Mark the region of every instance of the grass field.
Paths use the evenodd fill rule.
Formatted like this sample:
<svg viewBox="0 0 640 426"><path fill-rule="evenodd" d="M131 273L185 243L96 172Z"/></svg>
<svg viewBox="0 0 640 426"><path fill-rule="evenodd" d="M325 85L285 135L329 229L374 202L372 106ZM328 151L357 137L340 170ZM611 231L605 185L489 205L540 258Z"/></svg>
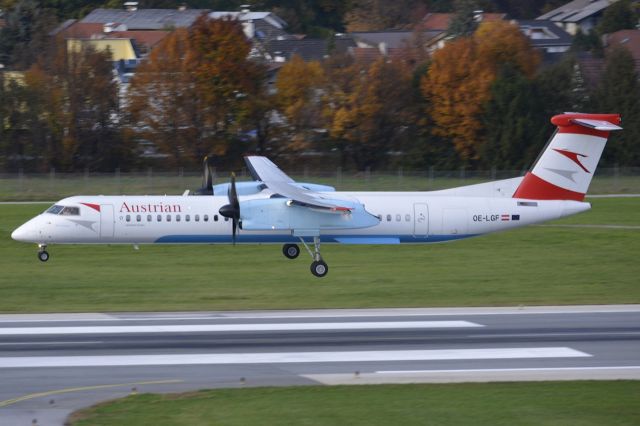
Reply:
<svg viewBox="0 0 640 426"><path fill-rule="evenodd" d="M183 174L160 173L149 175L141 173L85 175L80 174L28 175L20 177L16 175L0 175L0 201L57 200L71 195L88 194L119 195L124 194L181 194L186 189L195 190L201 186L201 175L197 173ZM327 173L310 176L291 174L294 179L301 182L311 182L333 186L338 190L361 191L423 191L443 189L513 177L520 175L518 171L505 171L493 175L489 172L468 172L462 176L460 171L438 172L433 176L427 171L420 173L369 173L347 174ZM590 188L591 194L632 193L640 193L640 170L630 169L620 176L608 170L595 177ZM217 183L228 180L219 176ZM241 180L248 180L247 175L238 177ZM221 176L229 176L225 171Z"/></svg>
<svg viewBox="0 0 640 426"><path fill-rule="evenodd" d="M612 382L565 382L411 385L266 388L203 391L179 395L157 395L143 394L105 403L76 413L72 418L72 426L143 425L165 426L176 425L354 425L474 425L540 425L619 426L640 424L640 381L616 381Z"/></svg>
<svg viewBox="0 0 640 426"><path fill-rule="evenodd" d="M560 304L640 303L640 213L640 198L593 199L593 210L553 224L621 225L635 227L618 229L559 227L534 227L445 244L422 246L324 246L323 254L331 269L327 277L318 280L309 273L309 260L305 255L294 261L283 258L279 246L142 246L137 252L130 246L50 246L51 260L45 264L37 261L35 245L12 242L10 235L12 229L47 207L43 205L0 205L0 312L156 311L193 310L466 306L498 306Z"/></svg>

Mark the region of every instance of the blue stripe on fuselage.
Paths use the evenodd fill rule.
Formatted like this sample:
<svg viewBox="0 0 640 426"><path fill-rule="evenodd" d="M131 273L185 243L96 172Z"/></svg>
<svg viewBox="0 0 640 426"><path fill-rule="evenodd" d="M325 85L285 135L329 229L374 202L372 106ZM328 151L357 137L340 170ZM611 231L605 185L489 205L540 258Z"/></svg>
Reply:
<svg viewBox="0 0 640 426"><path fill-rule="evenodd" d="M321 243L364 244L389 244L412 243L432 243L443 242L467 238L475 236L477 234L467 234L465 235L431 235L427 237L415 237L412 235L371 235L361 236L355 235L351 236L339 235L320 235ZM201 243L232 243L231 235L212 235L168 235L158 238L154 243L192 243L196 244ZM236 235L236 243L295 243L299 242L299 238L291 235ZM305 241L311 242L313 238L305 237Z"/></svg>

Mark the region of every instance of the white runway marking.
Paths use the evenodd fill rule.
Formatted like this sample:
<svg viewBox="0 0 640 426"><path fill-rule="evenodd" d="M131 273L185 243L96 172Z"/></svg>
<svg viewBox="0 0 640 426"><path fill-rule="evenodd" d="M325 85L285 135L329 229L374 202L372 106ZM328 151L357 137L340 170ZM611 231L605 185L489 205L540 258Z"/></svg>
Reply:
<svg viewBox="0 0 640 426"><path fill-rule="evenodd" d="M566 347L546 347L532 348L525 348L463 349L391 351L306 352L262 353L185 354L149 355L75 356L41 357L0 357L0 368L70 367L129 366L178 365L255 364L314 363L352 362L409 361L462 360L479 359L567 358L592 357L589 354Z"/></svg>
<svg viewBox="0 0 640 426"><path fill-rule="evenodd" d="M125 326L96 326L74 327L14 327L0 328L0 335L43 335L102 334L149 333L190 332L267 331L302 331L325 330L408 329L459 328L484 327L479 324L466 321L399 321L397 322L362 322L308 323L227 324L163 325Z"/></svg>
<svg viewBox="0 0 640 426"><path fill-rule="evenodd" d="M640 366L605 366L601 367L598 366L594 367L563 367L541 368L516 368L494 369L469 369L447 370L418 370L376 371L375 374L390 374L394 375L399 374L420 374L443 373L454 373L497 372L525 372L529 371L534 372L539 371L543 372L564 371L588 371L621 370L633 370L640 369Z"/></svg>

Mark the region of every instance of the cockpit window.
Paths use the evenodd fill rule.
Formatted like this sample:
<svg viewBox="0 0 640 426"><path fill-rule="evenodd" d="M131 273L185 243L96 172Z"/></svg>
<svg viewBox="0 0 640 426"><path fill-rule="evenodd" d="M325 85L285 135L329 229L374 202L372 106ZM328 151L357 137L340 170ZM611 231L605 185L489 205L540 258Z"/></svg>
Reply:
<svg viewBox="0 0 640 426"><path fill-rule="evenodd" d="M80 211L78 207L70 207L66 206L68 207L64 207L60 214L60 215L69 216L78 216L80 215Z"/></svg>
<svg viewBox="0 0 640 426"><path fill-rule="evenodd" d="M63 206L57 205L52 205L48 210L47 208L46 213L57 214L59 214L64 208Z"/></svg>
<svg viewBox="0 0 640 426"><path fill-rule="evenodd" d="M58 215L71 216L78 216L80 215L80 211L79 207L75 207L56 205L51 206L46 212L49 213Z"/></svg>

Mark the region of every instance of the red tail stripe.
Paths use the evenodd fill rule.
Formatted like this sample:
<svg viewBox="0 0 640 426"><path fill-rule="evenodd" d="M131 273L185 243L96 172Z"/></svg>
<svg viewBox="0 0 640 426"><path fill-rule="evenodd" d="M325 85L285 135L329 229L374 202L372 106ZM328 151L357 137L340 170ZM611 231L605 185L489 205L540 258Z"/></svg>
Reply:
<svg viewBox="0 0 640 426"><path fill-rule="evenodd" d="M558 133L566 133L575 134L588 135L607 139L610 133L609 131L598 130L578 125L574 124L570 124L572 125L558 127Z"/></svg>
<svg viewBox="0 0 640 426"><path fill-rule="evenodd" d="M542 179L528 171L512 198L532 199L537 200L567 200L584 201L585 194L565 189L550 183Z"/></svg>

